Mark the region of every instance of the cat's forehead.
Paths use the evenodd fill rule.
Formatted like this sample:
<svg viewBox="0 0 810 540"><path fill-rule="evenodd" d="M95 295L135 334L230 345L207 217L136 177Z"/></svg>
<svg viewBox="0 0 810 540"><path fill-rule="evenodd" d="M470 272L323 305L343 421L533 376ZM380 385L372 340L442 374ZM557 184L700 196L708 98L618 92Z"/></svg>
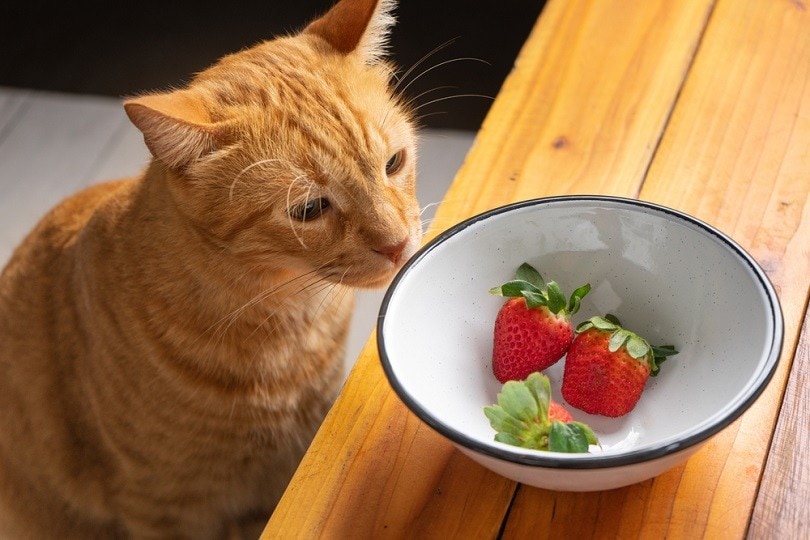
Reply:
<svg viewBox="0 0 810 540"><path fill-rule="evenodd" d="M244 124L244 134L254 137L256 143L281 144L273 151L295 151L299 148L314 148L313 153L327 156L323 160L339 157L341 152L378 157L392 146L408 145L413 137L409 116L389 90L389 72L385 65L369 66L341 55L330 54L314 41L309 43L297 37L265 43L228 57L199 77L199 83L206 86L213 98L214 115L226 118L235 117Z"/></svg>
<svg viewBox="0 0 810 540"><path fill-rule="evenodd" d="M236 106L255 105L275 108L281 113L295 113L297 106L307 113L306 107L313 99L325 104L338 103L362 105L388 101L388 71L383 63L371 68L354 58L337 54L321 45L317 39L311 36L300 35L292 38L285 38L264 42L251 48L225 57L212 67L198 75L197 82L206 86L214 95L222 106Z"/></svg>

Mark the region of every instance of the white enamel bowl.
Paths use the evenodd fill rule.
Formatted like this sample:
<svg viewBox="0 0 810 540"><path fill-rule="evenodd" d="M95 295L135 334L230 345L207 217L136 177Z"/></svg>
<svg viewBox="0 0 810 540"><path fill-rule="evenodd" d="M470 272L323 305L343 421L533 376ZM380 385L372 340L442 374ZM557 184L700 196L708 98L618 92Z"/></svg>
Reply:
<svg viewBox="0 0 810 540"><path fill-rule="evenodd" d="M378 345L385 373L397 394L416 415L477 462L506 477L530 485L554 490L583 491L611 489L652 478L688 458L713 436L742 414L764 390L777 366L783 339L783 320L775 290L758 264L734 241L708 224L671 209L631 199L589 196L576 196L532 200L489 211L455 226L430 242L405 265L384 296L378 327ZM673 344L681 352L663 363L660 376L651 379L634 411L618 420L589 415L568 406L576 419L591 425L603 444L587 454L564 454L521 449L494 441L494 432L483 413L483 406L495 403L501 386L491 373L492 328L503 299L490 295L487 290L513 278L517 266L526 261L561 285L566 295L585 282L593 286L573 320L575 324L593 315L616 314L624 326L646 337L654 345ZM555 399L564 403L559 391L564 359L548 370Z"/></svg>

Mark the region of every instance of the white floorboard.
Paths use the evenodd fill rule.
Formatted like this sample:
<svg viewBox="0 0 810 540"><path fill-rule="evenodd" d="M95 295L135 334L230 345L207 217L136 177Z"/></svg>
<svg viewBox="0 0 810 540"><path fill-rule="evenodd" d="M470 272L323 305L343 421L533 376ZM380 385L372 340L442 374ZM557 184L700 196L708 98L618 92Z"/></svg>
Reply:
<svg viewBox="0 0 810 540"><path fill-rule="evenodd" d="M14 248L43 214L67 195L96 182L138 174L146 164L149 156L140 134L128 121L118 99L98 96L80 96L0 87L0 266L4 265ZM421 206L427 206L422 218L429 221L473 142L473 134L465 131L439 130L424 130L420 140L417 191ZM347 347L347 373L374 327L384 291L360 291Z"/></svg>

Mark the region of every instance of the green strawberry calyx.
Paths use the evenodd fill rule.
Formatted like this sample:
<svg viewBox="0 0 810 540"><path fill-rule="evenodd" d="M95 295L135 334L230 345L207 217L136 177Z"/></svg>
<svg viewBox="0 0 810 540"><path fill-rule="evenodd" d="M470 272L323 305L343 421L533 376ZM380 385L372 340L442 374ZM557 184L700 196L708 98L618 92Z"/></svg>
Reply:
<svg viewBox="0 0 810 540"><path fill-rule="evenodd" d="M669 357L679 353L673 345L651 346L647 340L622 327L617 317L608 313L603 317L595 316L579 324L576 328L576 334L582 333L592 328L605 332L610 333L608 348L610 352L617 352L622 346L633 359L646 361L650 368L650 375L657 376L660 371L660 364Z"/></svg>
<svg viewBox="0 0 810 540"><path fill-rule="evenodd" d="M496 434L495 441L524 448L565 453L587 453L591 444L598 445L598 439L590 427L583 423L574 421L566 423L549 419L549 408L551 391L548 377L536 371L522 381L507 381L497 397L498 404L484 407L484 412Z"/></svg>
<svg viewBox="0 0 810 540"><path fill-rule="evenodd" d="M523 297L530 308L546 307L551 313L571 315L578 312L582 298L591 290L589 283L576 289L567 300L558 284L553 281L546 282L538 270L525 262L517 269L515 279L497 287L490 289L491 294L506 297Z"/></svg>

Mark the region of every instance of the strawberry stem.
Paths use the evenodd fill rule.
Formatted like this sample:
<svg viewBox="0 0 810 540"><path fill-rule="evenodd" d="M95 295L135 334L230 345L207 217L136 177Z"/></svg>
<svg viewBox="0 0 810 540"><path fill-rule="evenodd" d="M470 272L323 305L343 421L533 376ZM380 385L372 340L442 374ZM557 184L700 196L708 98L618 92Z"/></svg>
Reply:
<svg viewBox="0 0 810 540"><path fill-rule="evenodd" d="M538 270L527 263L522 263L517 270L515 279L505 283L500 286L491 288L489 292L494 295L506 297L524 297L529 308L546 307L551 313L570 315L575 313L579 310L582 299L591 289L589 283L576 289L568 300L555 280L546 282Z"/></svg>
<svg viewBox="0 0 810 540"><path fill-rule="evenodd" d="M528 282L541 290L546 287L546 283L539 271L527 263L523 263L516 271L516 279Z"/></svg>
<svg viewBox="0 0 810 540"><path fill-rule="evenodd" d="M678 352L673 345L664 345L660 346L650 346L653 354L653 362L651 366L651 376L657 376L660 371L660 364L673 355L678 354Z"/></svg>
<svg viewBox="0 0 810 540"><path fill-rule="evenodd" d="M581 453L588 452L590 444L598 444L597 437L587 425L576 421L564 423L558 420L551 420L549 414L551 395L550 381L548 377L538 372L534 372L523 381L509 381L505 383L497 397L497 404L484 407L484 412L492 427L496 432L495 441L525 448L572 453Z"/></svg>
<svg viewBox="0 0 810 540"><path fill-rule="evenodd" d="M643 338L621 326L619 320L615 315L608 314L603 317L595 316L579 324L576 328L576 333L581 333L593 328L610 334L608 345L609 351L614 352L623 347L632 358L646 361L650 367L651 376L657 376L660 370L660 364L669 357L678 353L674 346L670 345L658 346L652 346Z"/></svg>

